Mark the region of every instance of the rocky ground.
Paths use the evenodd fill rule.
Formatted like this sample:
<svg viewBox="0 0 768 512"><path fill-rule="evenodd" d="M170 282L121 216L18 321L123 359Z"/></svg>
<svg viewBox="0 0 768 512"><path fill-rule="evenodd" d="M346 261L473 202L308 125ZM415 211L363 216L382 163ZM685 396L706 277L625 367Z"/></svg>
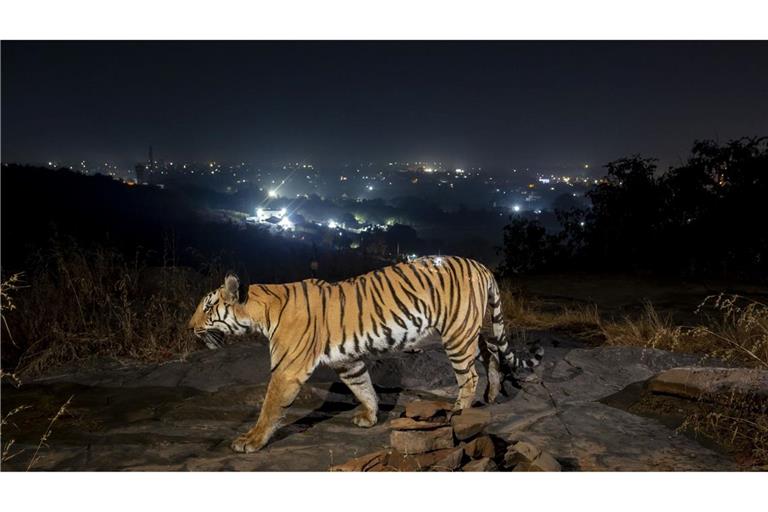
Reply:
<svg viewBox="0 0 768 512"><path fill-rule="evenodd" d="M351 423L356 404L352 395L327 368L319 368L288 413L286 424L260 453L244 455L231 452L230 441L255 423L268 378L267 346L250 340L215 351L196 352L186 360L157 365L98 364L93 369L61 374L15 387L6 382L2 389L3 416L19 406L29 406L13 415L3 427L3 446L13 439L10 454L21 452L3 464L3 470L206 470L301 470L324 471L357 457L381 450L390 445L390 421L403 415L406 405L416 400L452 400L457 391L452 370L438 343L427 344L422 353L395 353L373 361L370 368L381 399L380 423L371 429L360 429ZM485 408L490 417L484 432L511 445L521 442L546 450L563 470L739 470L733 459L678 432L661 419L629 413L633 388L666 369L697 364L696 357L632 347L587 347L550 333L538 333L546 352L543 364L516 387L507 385L508 396ZM54 413L71 397L67 410L53 423L50 435L33 457Z"/></svg>

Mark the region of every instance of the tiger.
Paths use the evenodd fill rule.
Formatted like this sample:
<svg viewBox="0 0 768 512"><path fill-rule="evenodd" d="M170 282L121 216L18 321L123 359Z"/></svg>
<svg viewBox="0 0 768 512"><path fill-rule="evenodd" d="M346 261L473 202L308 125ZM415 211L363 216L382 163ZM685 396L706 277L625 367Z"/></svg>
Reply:
<svg viewBox="0 0 768 512"><path fill-rule="evenodd" d="M352 421L359 427L373 427L378 420L378 399L363 357L411 348L431 335L439 335L456 377L459 391L453 407L458 411L472 406L479 378L474 363L481 352L488 379L484 400L492 404L501 390L502 374L521 367L532 369L540 363L544 351L540 348L526 358L511 350L505 332L499 288L491 271L479 262L467 258L451 256L428 256L389 266L343 281L332 283L314 279L284 284L250 284L241 302L239 277L227 274L222 286L206 295L199 303L189 323L195 335L210 348L220 348L226 335L262 334L268 339L271 374L258 420L252 428L231 443L233 451L249 453L259 450L267 444L303 385L319 365L331 366L361 404ZM487 307L491 313L492 336L480 336Z"/></svg>

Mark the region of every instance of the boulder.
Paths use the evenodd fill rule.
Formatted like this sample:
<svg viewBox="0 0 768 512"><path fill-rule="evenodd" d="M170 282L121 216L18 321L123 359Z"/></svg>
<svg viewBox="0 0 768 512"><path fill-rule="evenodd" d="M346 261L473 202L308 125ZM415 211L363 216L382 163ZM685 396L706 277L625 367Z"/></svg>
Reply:
<svg viewBox="0 0 768 512"><path fill-rule="evenodd" d="M489 436L485 435L468 442L463 448L464 452L471 458L475 459L484 458L494 458L496 454L494 444L492 440Z"/></svg>
<svg viewBox="0 0 768 512"><path fill-rule="evenodd" d="M443 419L441 422L439 419L434 419L427 421L418 421L411 418L407 418L397 418L390 421L389 427L394 430L432 430L439 427L447 425L447 420Z"/></svg>
<svg viewBox="0 0 768 512"><path fill-rule="evenodd" d="M390 435L390 443L393 448L404 454L414 454L421 453L448 448L453 448L453 437L451 427L445 426L432 430L393 430Z"/></svg>
<svg viewBox="0 0 768 512"><path fill-rule="evenodd" d="M715 368L679 367L661 372L650 379L647 384L647 388L652 392L672 395L690 399L697 399L702 398L721 403L727 403L734 395L738 395L760 400L768 400L768 370L737 368Z"/></svg>
<svg viewBox="0 0 768 512"><path fill-rule="evenodd" d="M493 460L487 457L482 459L473 460L469 462L462 467L462 470L466 472L481 472L496 471L497 467Z"/></svg>
<svg viewBox="0 0 768 512"><path fill-rule="evenodd" d="M460 440L466 440L481 432L490 423L491 419L490 413L488 409L480 408L470 408L462 410L459 414L454 414L451 418L451 424L456 438Z"/></svg>
<svg viewBox="0 0 768 512"><path fill-rule="evenodd" d="M405 416L409 418L427 420L439 415L445 417L449 414L453 407L453 405L447 402L438 401L416 400L405 405Z"/></svg>

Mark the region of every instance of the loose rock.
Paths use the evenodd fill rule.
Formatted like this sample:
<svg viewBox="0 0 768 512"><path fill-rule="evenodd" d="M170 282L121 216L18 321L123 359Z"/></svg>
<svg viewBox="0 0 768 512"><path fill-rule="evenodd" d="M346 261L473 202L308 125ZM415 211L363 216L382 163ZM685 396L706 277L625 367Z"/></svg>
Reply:
<svg viewBox="0 0 768 512"><path fill-rule="evenodd" d="M561 471L561 467L558 461L550 454L542 450L529 442L521 441L516 443L507 450L504 459L504 463L507 468L513 467L513 471Z"/></svg>
<svg viewBox="0 0 768 512"><path fill-rule="evenodd" d="M389 451L384 450L376 452L370 453L350 460L342 464L336 465L330 468L331 471L347 472L385 471Z"/></svg>
<svg viewBox="0 0 768 512"><path fill-rule="evenodd" d="M390 437L390 443L393 448L405 454L414 454L453 447L453 437L451 427L444 426L433 430L392 430Z"/></svg>
<svg viewBox="0 0 768 512"><path fill-rule="evenodd" d="M452 471L456 470L460 467L464 454L464 449L460 447L449 451L444 457L434 463L430 470L433 471Z"/></svg>
<svg viewBox="0 0 768 512"><path fill-rule="evenodd" d="M524 463L529 463L533 461L541 454L541 450L532 444L524 441L519 441L508 448L504 458L505 465L509 467Z"/></svg>
<svg viewBox="0 0 768 512"><path fill-rule="evenodd" d="M483 458L494 458L496 454L494 444L490 437L485 435L471 441L464 446L464 451L469 457L474 459Z"/></svg>
<svg viewBox="0 0 768 512"><path fill-rule="evenodd" d="M469 439L483 430L490 422L491 418L490 413L487 409L475 408L469 408L461 411L460 414L453 415L451 418L451 424L456 438L460 440L465 440Z"/></svg>
<svg viewBox="0 0 768 512"><path fill-rule="evenodd" d="M483 458L471 461L463 466L462 470L466 472L479 472L496 471L497 467L493 460L489 458Z"/></svg>
<svg viewBox="0 0 768 512"><path fill-rule="evenodd" d="M542 452L530 465L530 471L552 471L557 472L561 471L561 466L557 460L553 456L546 452Z"/></svg>
<svg viewBox="0 0 768 512"><path fill-rule="evenodd" d="M409 418L427 420L439 415L443 416L447 416L452 409L452 404L446 402L438 401L416 400L405 405L405 416Z"/></svg>
<svg viewBox="0 0 768 512"><path fill-rule="evenodd" d="M411 418L397 418L392 420L391 420L389 425L392 430L432 430L442 426L446 426L447 420L439 421L437 418L429 421L418 421Z"/></svg>
<svg viewBox="0 0 768 512"><path fill-rule="evenodd" d="M387 466L394 471L422 471L426 470L441 471L450 471L456 469L460 464L463 453L461 449L449 448L429 452L410 455L403 454L395 451L390 454L386 462Z"/></svg>

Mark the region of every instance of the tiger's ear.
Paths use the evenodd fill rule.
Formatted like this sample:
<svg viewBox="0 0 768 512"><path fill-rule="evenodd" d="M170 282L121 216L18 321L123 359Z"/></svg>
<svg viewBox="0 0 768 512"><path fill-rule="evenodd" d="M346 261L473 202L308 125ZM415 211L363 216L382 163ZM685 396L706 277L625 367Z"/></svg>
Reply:
<svg viewBox="0 0 768 512"><path fill-rule="evenodd" d="M225 278L224 283L224 289L227 293L230 299L234 301L239 301L239 287L240 283L239 279L236 275L232 274L228 274Z"/></svg>

